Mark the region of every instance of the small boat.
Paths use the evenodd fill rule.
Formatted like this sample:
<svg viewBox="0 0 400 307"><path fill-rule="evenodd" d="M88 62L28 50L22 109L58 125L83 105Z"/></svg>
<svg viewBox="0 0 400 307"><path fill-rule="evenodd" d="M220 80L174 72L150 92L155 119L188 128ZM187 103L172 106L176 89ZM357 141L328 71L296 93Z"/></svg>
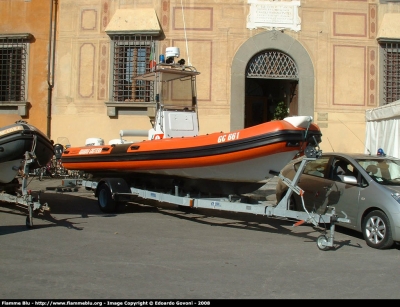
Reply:
<svg viewBox="0 0 400 307"><path fill-rule="evenodd" d="M12 182L23 168L26 159L32 160L29 165L29 170L44 166L52 159L54 153L53 150L53 146L50 139L38 129L24 121L19 120L12 124L0 128L0 183L6 184ZM28 152L29 157L25 156Z"/></svg>
<svg viewBox="0 0 400 307"><path fill-rule="evenodd" d="M166 189L177 185L186 191L219 194L241 194L253 192L264 185L267 179L274 176L270 171L279 172L290 160L303 154L308 145L317 146L321 140L321 132L310 116L293 116L226 133L218 132L200 136L197 112L196 77L199 73L191 66L159 63L151 72L135 77L137 83L154 89L156 109L155 120L146 140L133 143L125 143L122 139L120 144L74 147L70 147L63 152L62 162L65 169L82 171L97 179L113 177L124 178L127 182ZM154 82L150 87L146 82Z"/></svg>

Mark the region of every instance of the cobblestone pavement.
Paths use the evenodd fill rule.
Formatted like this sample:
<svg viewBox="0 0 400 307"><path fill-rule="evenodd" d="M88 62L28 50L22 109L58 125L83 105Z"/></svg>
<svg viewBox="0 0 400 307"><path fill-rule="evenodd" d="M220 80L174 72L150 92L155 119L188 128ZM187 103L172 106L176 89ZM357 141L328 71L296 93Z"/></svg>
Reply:
<svg viewBox="0 0 400 307"><path fill-rule="evenodd" d="M1 264L0 269L1 299L208 299L340 299L344 298L381 299L400 298L398 287L400 283L399 264L399 247L384 251L369 248L359 234L341 229L336 229L333 248L327 251L318 250L316 239L323 231L307 225L295 227L293 221L271 218L265 216L197 209L181 210L175 206L138 200L121 206L116 213L102 214L92 192L56 179L46 179L41 182L34 177L27 188L44 191L40 194L40 201L49 205L50 210L34 217L32 228L28 229L25 224L26 211L8 203L0 203L0 243ZM257 192L269 198L273 193L275 184L271 182Z"/></svg>

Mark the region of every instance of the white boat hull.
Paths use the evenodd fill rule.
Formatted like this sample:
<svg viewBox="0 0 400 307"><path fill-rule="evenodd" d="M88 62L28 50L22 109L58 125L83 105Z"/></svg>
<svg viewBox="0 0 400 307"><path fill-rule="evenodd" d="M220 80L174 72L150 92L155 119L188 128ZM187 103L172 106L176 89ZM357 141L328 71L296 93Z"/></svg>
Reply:
<svg viewBox="0 0 400 307"><path fill-rule="evenodd" d="M247 160L239 162L205 167L198 167L175 169L166 169L156 170L140 171L140 173L154 174L190 178L198 178L210 180L220 180L227 181L227 177L232 182L262 182L269 178L275 176L269 173L272 171L278 172L292 159L293 159L298 152L298 150L285 152Z"/></svg>

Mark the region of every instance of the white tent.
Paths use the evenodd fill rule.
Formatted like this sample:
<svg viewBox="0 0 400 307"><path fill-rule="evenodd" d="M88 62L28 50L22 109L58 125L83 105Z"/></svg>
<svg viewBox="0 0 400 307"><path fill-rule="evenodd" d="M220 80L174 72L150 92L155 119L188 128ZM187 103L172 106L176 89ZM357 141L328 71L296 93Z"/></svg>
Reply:
<svg viewBox="0 0 400 307"><path fill-rule="evenodd" d="M382 148L387 155L399 158L400 156L400 146L399 142L400 134L400 100L383 106L367 110L365 114L366 118L366 129L365 154L370 152L375 155L379 148Z"/></svg>

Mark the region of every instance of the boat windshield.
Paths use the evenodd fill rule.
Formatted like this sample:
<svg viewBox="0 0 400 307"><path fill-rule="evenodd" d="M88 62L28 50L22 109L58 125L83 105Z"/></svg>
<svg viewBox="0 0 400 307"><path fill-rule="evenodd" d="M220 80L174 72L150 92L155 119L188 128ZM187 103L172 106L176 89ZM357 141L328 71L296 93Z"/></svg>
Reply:
<svg viewBox="0 0 400 307"><path fill-rule="evenodd" d="M393 159L389 157L384 159L358 159L357 161L365 170L370 176L373 180L380 184L385 185L400 185L400 159Z"/></svg>
<svg viewBox="0 0 400 307"><path fill-rule="evenodd" d="M154 82L156 100L163 109L190 111L195 111L197 102L196 95L196 76L200 74L191 66L182 66L174 64L157 64L156 69L148 73L140 75L134 77L135 80L151 81Z"/></svg>
<svg viewBox="0 0 400 307"><path fill-rule="evenodd" d="M194 77L184 77L186 78L177 79L167 82L162 82L162 93L168 93L167 95L163 95L161 103L164 107L164 109L172 109L187 110L191 111L194 110L196 103L195 96L194 87L192 83Z"/></svg>

